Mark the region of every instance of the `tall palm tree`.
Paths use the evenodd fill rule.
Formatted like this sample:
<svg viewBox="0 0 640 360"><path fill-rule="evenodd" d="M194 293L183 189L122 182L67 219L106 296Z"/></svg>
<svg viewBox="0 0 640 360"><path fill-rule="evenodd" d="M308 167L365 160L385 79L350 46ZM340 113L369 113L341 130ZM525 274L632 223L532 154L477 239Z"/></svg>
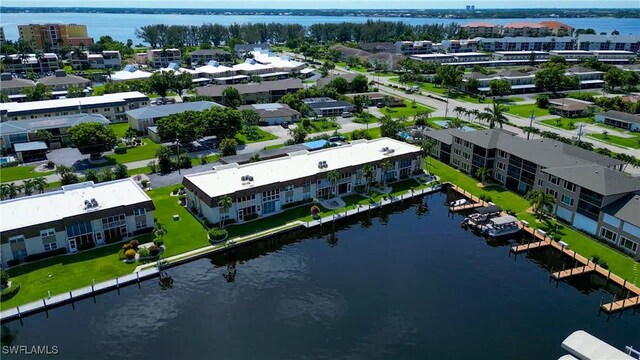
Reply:
<svg viewBox="0 0 640 360"><path fill-rule="evenodd" d="M503 123L509 121L504 114L506 112L506 108L502 104L498 103L494 99L492 103L492 107L486 107L484 112L479 116L485 120L489 123L489 128L494 128L497 122L500 126L501 129L503 127Z"/></svg>
<svg viewBox="0 0 640 360"><path fill-rule="evenodd" d="M387 175L387 173L393 168L393 164L388 160L384 160L380 165L380 166L382 170L382 175L383 187L386 187Z"/></svg>
<svg viewBox="0 0 640 360"><path fill-rule="evenodd" d="M555 203L554 197L548 194L541 190L530 190L525 196L526 199L529 200L530 204L533 208L536 215L538 219L541 219L543 212L551 209Z"/></svg>
<svg viewBox="0 0 640 360"><path fill-rule="evenodd" d="M338 182L341 178L341 173L336 170L331 170L333 171L329 171L327 175L327 179L331 182L333 189L334 194L337 196L338 193L337 188L337 184Z"/></svg>
<svg viewBox="0 0 640 360"><path fill-rule="evenodd" d="M476 121L479 121L480 111L478 109L475 109L471 110L472 115L475 117Z"/></svg>
<svg viewBox="0 0 640 360"><path fill-rule="evenodd" d="M233 201L231 197L227 195L225 195L220 198L218 202L218 207L219 207L226 213L233 205ZM220 224L220 228L223 229L224 227L224 222L221 218Z"/></svg>
<svg viewBox="0 0 640 360"><path fill-rule="evenodd" d="M466 113L466 109L464 107L460 106L456 106L453 111L459 119L461 115L462 114Z"/></svg>
<svg viewBox="0 0 640 360"><path fill-rule="evenodd" d="M33 179L34 184L34 188L39 192L37 193L44 193L44 192L46 189L48 184L45 178L43 177L38 177Z"/></svg>
<svg viewBox="0 0 640 360"><path fill-rule="evenodd" d="M481 183L483 184L485 183L485 179L489 172L486 168L482 167L481 167L477 169L475 174L476 176L477 177L481 179Z"/></svg>
<svg viewBox="0 0 640 360"><path fill-rule="evenodd" d="M450 118L452 119L448 120L448 127L453 129L457 129L462 127L463 125L462 120L458 117L454 117L456 118Z"/></svg>
<svg viewBox="0 0 640 360"><path fill-rule="evenodd" d="M35 185L33 180L31 179L27 179L23 180L23 189L25 196L29 196L33 194L33 192Z"/></svg>
<svg viewBox="0 0 640 360"><path fill-rule="evenodd" d="M371 182L375 177L375 169L370 165L364 165L361 170L362 174L366 181L366 193L370 192L369 191L369 186Z"/></svg>
<svg viewBox="0 0 640 360"><path fill-rule="evenodd" d="M40 69L40 73L44 72L43 71L43 69L42 64L45 57L44 53L41 51L37 50L35 53L35 57L38 62Z"/></svg>
<svg viewBox="0 0 640 360"><path fill-rule="evenodd" d="M432 139L428 139L423 142L421 146L421 150L423 154L427 159L427 168L431 167L430 166L430 160L433 150L437 145L436 141Z"/></svg>

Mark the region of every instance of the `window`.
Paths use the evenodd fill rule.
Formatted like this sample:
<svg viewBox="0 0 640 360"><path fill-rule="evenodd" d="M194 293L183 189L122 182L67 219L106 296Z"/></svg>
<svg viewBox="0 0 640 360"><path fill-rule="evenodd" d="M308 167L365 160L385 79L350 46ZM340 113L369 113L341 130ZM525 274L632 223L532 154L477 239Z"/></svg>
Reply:
<svg viewBox="0 0 640 360"><path fill-rule="evenodd" d="M501 162L497 162L497 165L498 169L503 170L507 169L506 168L506 167L505 163Z"/></svg>
<svg viewBox="0 0 640 360"><path fill-rule="evenodd" d="M608 240L610 242L615 243L613 244L617 243L617 237L618 235L610 230L604 227L601 228L600 236L604 239Z"/></svg>
<svg viewBox="0 0 640 360"><path fill-rule="evenodd" d="M500 182L504 182L504 177L503 175L499 173L495 173L494 176L494 178Z"/></svg>
<svg viewBox="0 0 640 360"><path fill-rule="evenodd" d="M142 218L140 219L136 219L136 230L144 229L147 227L146 218ZM126 233L126 228L123 228L125 231Z"/></svg>
<svg viewBox="0 0 640 360"><path fill-rule="evenodd" d="M507 158L507 153L505 151L499 150L498 151L498 156L502 158Z"/></svg>
<svg viewBox="0 0 640 360"><path fill-rule="evenodd" d="M54 250L57 248L55 229L51 228L52 229L46 229L41 231L40 234L42 240L43 246L45 251L49 251Z"/></svg>
<svg viewBox="0 0 640 360"><path fill-rule="evenodd" d="M134 209L134 216L141 216L146 214L146 209L144 208L136 208L138 209Z"/></svg>
<svg viewBox="0 0 640 360"><path fill-rule="evenodd" d="M548 181L553 184L556 185L558 185L559 181L560 180L556 177L555 176L549 175Z"/></svg>
<svg viewBox="0 0 640 360"><path fill-rule="evenodd" d="M575 192L576 185L575 184L565 180L564 184L564 188L572 192Z"/></svg>
<svg viewBox="0 0 640 360"><path fill-rule="evenodd" d="M542 179L538 179L537 184L538 182L538 186L543 186L544 181Z"/></svg>
<svg viewBox="0 0 640 360"><path fill-rule="evenodd" d="M638 244L638 243L631 240L623 236L621 236L620 245L624 248L634 253L637 252Z"/></svg>
<svg viewBox="0 0 640 360"><path fill-rule="evenodd" d="M554 197L554 199L557 199L557 191L556 191L552 189L546 189L546 193Z"/></svg>
<svg viewBox="0 0 640 360"><path fill-rule="evenodd" d="M278 200L280 197L280 193L279 189L275 189L277 190L270 190L262 193L262 201L265 202L276 200Z"/></svg>
<svg viewBox="0 0 640 360"><path fill-rule="evenodd" d="M563 194L561 200L565 205L573 206L574 201L573 198Z"/></svg>

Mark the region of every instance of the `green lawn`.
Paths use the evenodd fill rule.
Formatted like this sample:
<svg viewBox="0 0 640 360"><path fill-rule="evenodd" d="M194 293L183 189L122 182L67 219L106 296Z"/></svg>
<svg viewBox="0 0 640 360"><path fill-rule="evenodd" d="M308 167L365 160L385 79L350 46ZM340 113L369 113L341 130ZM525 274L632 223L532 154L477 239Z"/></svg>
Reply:
<svg viewBox="0 0 640 360"><path fill-rule="evenodd" d="M607 262L612 272L636 284L640 283L640 274L633 271L635 263L633 259L581 233L561 224L549 219L538 223L532 214L526 211L530 206L529 202L521 196L497 186L490 186L483 188L478 187L478 181L447 165L430 157L426 162L432 164L426 167L433 173L440 176L442 182L450 182L468 191L477 196L483 195L491 197L491 201L502 207L515 212L519 219L528 221L532 227L547 230L555 229L556 224L563 241L567 242L571 248L587 258L596 255Z"/></svg>
<svg viewBox="0 0 640 360"><path fill-rule="evenodd" d="M256 127L255 131L256 131L259 136L258 138L251 140L247 138L244 134L240 133L236 134L235 138L239 143L243 143L246 144L259 142L277 139L278 137L270 133Z"/></svg>
<svg viewBox="0 0 640 360"><path fill-rule="evenodd" d="M640 149L640 134L632 133L627 133L633 137L626 138L628 137L623 137L612 135L611 132L608 135L593 133L586 136L592 138L615 145L637 149Z"/></svg>
<svg viewBox="0 0 640 360"><path fill-rule="evenodd" d="M371 137L373 139L380 138L381 136L381 131L379 127L374 127L376 128L371 128L367 130L365 130ZM349 139L351 139L351 132L350 132L343 134Z"/></svg>
<svg viewBox="0 0 640 360"><path fill-rule="evenodd" d="M128 148L126 154L112 154L104 156L117 162L122 164L136 161L149 159L150 160L154 159L158 150L161 148L161 145L152 141L151 139L147 138L143 138L143 145Z"/></svg>
<svg viewBox="0 0 640 360"><path fill-rule="evenodd" d="M124 137L124 136L126 132L129 128L129 124L126 122L124 123L115 123L110 125L110 126L115 132L118 137Z"/></svg>
<svg viewBox="0 0 640 360"><path fill-rule="evenodd" d="M332 130L336 130L340 129L340 125L336 122L325 120L312 120L310 126L303 128L309 134L328 131ZM301 126L301 123L298 123L298 126Z"/></svg>
<svg viewBox="0 0 640 360"><path fill-rule="evenodd" d="M536 117L546 116L550 115L549 109L544 109L540 108L535 104L528 104L526 105L514 105L508 106L508 113L511 114L526 118L529 118L531 115L531 111L533 110Z"/></svg>
<svg viewBox="0 0 640 360"><path fill-rule="evenodd" d="M591 96L595 97L603 95L602 94L598 92L592 91L582 91L578 93L575 92L569 93L566 95L568 98L578 98L580 95L585 96Z"/></svg>
<svg viewBox="0 0 640 360"><path fill-rule="evenodd" d="M430 83L410 83L402 84L399 82L399 78L392 78L389 80L398 84L409 86L419 86L423 90L433 93L443 97L447 97L447 91L444 87ZM481 100L477 97L467 94L459 92L452 90L449 95L450 100L451 99L473 103L478 104L488 104L492 103L492 97L485 97ZM504 98L497 98L496 101L501 102L515 102L524 101L524 99L520 97L508 97Z"/></svg>
<svg viewBox="0 0 640 360"><path fill-rule="evenodd" d="M370 73L371 76L378 77L390 77L397 76L397 74L393 72L388 71L386 72L376 72L378 71Z"/></svg>
<svg viewBox="0 0 640 360"><path fill-rule="evenodd" d="M285 144L283 143L279 144L277 144L264 147L263 150L268 150L277 149L285 147Z"/></svg>
<svg viewBox="0 0 640 360"><path fill-rule="evenodd" d="M370 123L374 123L378 122L378 118L368 113L364 112L363 113L359 115L354 117L352 121L356 123L365 124Z"/></svg>
<svg viewBox="0 0 640 360"><path fill-rule="evenodd" d="M349 69L350 71L354 71L362 73L365 73L366 71L366 67L361 66L358 66L354 67L350 67ZM348 66L346 62L338 62L334 64L339 67L347 68Z"/></svg>
<svg viewBox="0 0 640 360"><path fill-rule="evenodd" d="M574 130L577 128L576 123L593 123L596 121L592 118L588 117L584 117L580 118L563 118L543 120L541 122L548 125L561 128L567 130Z"/></svg>
<svg viewBox="0 0 640 360"><path fill-rule="evenodd" d="M13 182L13 181L31 178L41 177L53 174L55 171L41 172L33 172L35 166L28 166L17 166L2 168L0 168L0 182Z"/></svg>
<svg viewBox="0 0 640 360"><path fill-rule="evenodd" d="M429 113L434 111L434 109L418 104L414 108L412 105L412 101L407 100L403 100L406 107L385 107L380 110L383 114L393 118L405 117L410 118L414 117L417 114L423 112L427 112Z"/></svg>

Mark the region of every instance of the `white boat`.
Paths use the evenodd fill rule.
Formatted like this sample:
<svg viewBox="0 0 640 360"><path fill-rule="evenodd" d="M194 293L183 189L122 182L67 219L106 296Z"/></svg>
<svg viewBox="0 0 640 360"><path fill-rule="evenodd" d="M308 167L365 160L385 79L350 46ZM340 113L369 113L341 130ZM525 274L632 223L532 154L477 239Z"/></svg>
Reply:
<svg viewBox="0 0 640 360"><path fill-rule="evenodd" d="M454 207L466 205L468 202L468 200L466 199L460 199L455 201L454 201L449 204L450 207Z"/></svg>
<svg viewBox="0 0 640 360"><path fill-rule="evenodd" d="M483 233L491 237L498 237L517 233L522 229L519 227L517 218L510 216L503 216L490 219L488 223L483 228Z"/></svg>

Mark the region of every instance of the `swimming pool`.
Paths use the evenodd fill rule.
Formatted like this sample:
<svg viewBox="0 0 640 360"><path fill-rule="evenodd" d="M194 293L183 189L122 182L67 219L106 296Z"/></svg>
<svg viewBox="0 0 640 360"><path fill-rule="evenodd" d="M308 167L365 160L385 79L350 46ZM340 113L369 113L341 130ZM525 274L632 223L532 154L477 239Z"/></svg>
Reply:
<svg viewBox="0 0 640 360"><path fill-rule="evenodd" d="M0 164L4 164L14 162L16 161L15 157L11 156L6 156L8 157L0 157Z"/></svg>

